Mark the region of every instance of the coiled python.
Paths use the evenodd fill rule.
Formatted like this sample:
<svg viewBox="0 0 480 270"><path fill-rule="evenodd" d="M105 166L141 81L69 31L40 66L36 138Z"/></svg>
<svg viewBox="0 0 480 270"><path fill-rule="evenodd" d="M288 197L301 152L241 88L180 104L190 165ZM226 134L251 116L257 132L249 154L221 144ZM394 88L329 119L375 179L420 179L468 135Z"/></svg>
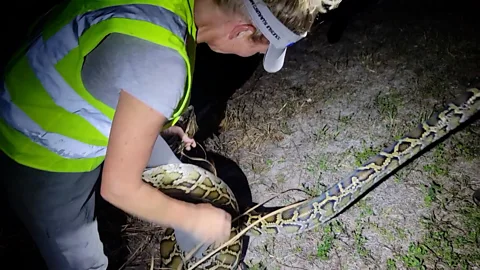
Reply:
<svg viewBox="0 0 480 270"><path fill-rule="evenodd" d="M214 251L213 246L206 250L210 253L200 260L192 258L184 263L187 254L179 249L175 241L173 229L167 229L165 236L161 243L161 251L162 263L169 269L234 269L238 267L240 254L243 244L241 236L245 234L295 234L302 233L330 220L365 193L385 176L411 160L423 150L450 134L460 126L472 118L480 109L480 92L476 87L467 91L443 110L433 115L411 132L380 152L355 170L349 175L320 195L311 199L298 202L267 212L258 212L254 210L243 215L232 226L230 241ZM209 202L238 215L238 204L232 192L226 184L209 171L191 164L164 165L144 171L143 179L167 194L174 196L187 196L196 200Z"/></svg>

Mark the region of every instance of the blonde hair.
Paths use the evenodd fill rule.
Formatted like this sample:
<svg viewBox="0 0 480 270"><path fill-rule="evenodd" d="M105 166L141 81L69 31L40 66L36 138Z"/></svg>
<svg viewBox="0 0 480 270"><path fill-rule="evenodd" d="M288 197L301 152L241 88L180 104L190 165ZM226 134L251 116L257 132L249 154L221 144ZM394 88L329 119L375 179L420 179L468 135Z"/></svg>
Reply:
<svg viewBox="0 0 480 270"><path fill-rule="evenodd" d="M294 33L298 34L302 34L309 31L318 13L325 13L329 10L336 8L342 0L263 0L275 17ZM243 0L213 0L218 6L227 12L232 12L243 16L246 20L250 21L249 17L244 8ZM261 32L257 29L256 33L253 36L254 39L263 38Z"/></svg>

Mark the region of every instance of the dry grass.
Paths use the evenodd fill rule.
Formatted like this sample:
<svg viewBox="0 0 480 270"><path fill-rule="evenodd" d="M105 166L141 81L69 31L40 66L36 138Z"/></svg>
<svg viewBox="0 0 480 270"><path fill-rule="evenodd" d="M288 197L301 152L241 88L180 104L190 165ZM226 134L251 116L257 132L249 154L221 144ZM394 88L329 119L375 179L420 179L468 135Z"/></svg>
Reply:
<svg viewBox="0 0 480 270"><path fill-rule="evenodd" d="M124 237L128 239L127 248L129 252L129 256L119 269L119 270L126 269L164 269L159 267L161 258L160 259L159 242L163 234L164 229L160 227L144 221L130 217L126 225L123 230Z"/></svg>

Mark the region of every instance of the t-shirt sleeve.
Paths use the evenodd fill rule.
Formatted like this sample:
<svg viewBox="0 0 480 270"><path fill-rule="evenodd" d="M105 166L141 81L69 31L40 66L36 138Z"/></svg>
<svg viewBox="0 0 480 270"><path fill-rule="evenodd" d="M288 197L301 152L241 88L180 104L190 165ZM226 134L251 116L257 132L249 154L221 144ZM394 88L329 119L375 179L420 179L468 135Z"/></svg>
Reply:
<svg viewBox="0 0 480 270"><path fill-rule="evenodd" d="M127 35L114 33L108 36L91 52L87 56L82 71L82 77L85 87L92 95L113 108L117 106L120 91L123 89L166 117L169 118L173 113L184 92L187 77L185 62L180 54L174 50L142 39Z"/></svg>

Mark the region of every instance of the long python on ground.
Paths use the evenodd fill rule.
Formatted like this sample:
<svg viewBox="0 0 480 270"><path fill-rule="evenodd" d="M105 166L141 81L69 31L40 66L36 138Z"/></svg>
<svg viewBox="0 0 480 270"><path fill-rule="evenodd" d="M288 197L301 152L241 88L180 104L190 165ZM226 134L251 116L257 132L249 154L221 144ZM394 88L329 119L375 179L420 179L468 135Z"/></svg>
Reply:
<svg viewBox="0 0 480 270"><path fill-rule="evenodd" d="M480 91L476 88L471 88L448 105L445 109L433 115L405 136L386 148L356 169L348 176L317 197L297 202L271 211L263 212L252 211L242 215L238 211L238 204L231 190L224 182L209 171L194 165L188 164L166 165L153 168L144 172L143 179L167 194L177 198L189 198L198 201L209 202L239 216L238 220L232 224L231 237L229 242L216 249L209 247L207 256L199 260L195 258L185 261L187 254L179 249L175 241L173 229L167 229L164 238L161 243L161 251L162 263L169 269L237 269L243 244L241 236L247 233L251 235L268 234L295 234L302 233L330 220L355 201L383 178L413 159L423 150L451 134L461 125L472 119L480 110Z"/></svg>

